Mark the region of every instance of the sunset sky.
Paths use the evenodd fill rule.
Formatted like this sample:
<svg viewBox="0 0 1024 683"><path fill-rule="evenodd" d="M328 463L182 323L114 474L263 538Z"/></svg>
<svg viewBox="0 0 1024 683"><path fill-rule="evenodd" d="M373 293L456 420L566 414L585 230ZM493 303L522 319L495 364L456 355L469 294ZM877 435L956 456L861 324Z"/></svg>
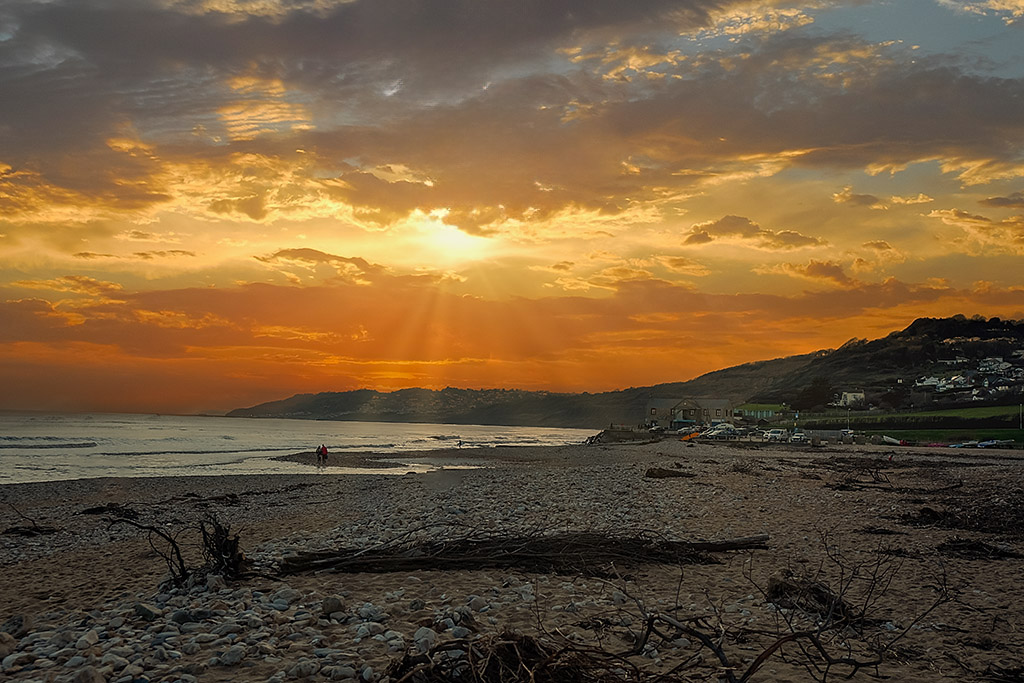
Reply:
<svg viewBox="0 0 1024 683"><path fill-rule="evenodd" d="M0 6L0 387L0 409L184 412L225 410L304 392L420 387L513 388L592 392L688 379L730 365L839 346L852 337L880 337L922 316L976 315L1024 319L1024 0L5 0Z"/></svg>

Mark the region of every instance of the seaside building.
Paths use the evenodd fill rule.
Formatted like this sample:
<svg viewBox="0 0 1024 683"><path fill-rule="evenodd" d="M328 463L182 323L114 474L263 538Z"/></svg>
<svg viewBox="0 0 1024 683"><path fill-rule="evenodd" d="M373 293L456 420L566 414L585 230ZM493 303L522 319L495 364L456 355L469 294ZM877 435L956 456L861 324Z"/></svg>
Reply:
<svg viewBox="0 0 1024 683"><path fill-rule="evenodd" d="M647 404L645 421L647 425L662 427L668 429L677 429L690 426L700 426L732 421L736 414L730 399L699 397L701 398L651 399Z"/></svg>
<svg viewBox="0 0 1024 683"><path fill-rule="evenodd" d="M786 409L785 404L766 404L744 403L734 409L734 414L738 417L742 417L752 421L759 421L764 420L769 421L782 416Z"/></svg>

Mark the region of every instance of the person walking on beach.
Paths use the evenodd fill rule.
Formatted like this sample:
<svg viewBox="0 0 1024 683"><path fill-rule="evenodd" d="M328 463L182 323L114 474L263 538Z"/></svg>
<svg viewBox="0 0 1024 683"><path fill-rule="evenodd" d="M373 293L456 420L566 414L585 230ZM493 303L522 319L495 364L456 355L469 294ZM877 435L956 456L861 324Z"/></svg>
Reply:
<svg viewBox="0 0 1024 683"><path fill-rule="evenodd" d="M328 458L328 450L324 444L321 444L318 450L318 464L322 466L326 466Z"/></svg>

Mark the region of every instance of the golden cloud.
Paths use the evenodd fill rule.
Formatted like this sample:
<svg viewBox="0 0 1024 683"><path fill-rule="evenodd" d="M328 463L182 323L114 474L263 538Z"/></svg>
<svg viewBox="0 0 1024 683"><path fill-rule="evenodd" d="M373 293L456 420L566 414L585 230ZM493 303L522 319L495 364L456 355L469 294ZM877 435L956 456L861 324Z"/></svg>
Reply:
<svg viewBox="0 0 1024 683"><path fill-rule="evenodd" d="M728 214L721 219L694 224L684 240L684 245L694 246L710 243L722 238L735 241L766 250L789 250L810 247L822 246L828 244L821 239L801 234L792 230L773 231L763 228L748 218Z"/></svg>

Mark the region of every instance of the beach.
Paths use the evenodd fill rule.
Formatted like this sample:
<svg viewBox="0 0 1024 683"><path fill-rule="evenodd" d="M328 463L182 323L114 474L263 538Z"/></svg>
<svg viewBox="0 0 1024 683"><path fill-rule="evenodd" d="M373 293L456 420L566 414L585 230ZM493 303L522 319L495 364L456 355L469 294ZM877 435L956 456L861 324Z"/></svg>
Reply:
<svg viewBox="0 0 1024 683"><path fill-rule="evenodd" d="M327 467L308 475L90 479L0 486L0 530L51 528L38 536L0 533L0 649L4 677L20 681L170 681L399 680L387 671L408 652L468 658L467 649L513 632L570 649L598 648L621 656L615 671L674 680L712 680L741 673L788 634L812 633L766 655L750 680L797 681L821 679L823 662L809 653L815 640L838 660L825 672L831 678L851 672L842 659L866 664L856 677L879 674L903 681L1016 680L1024 669L1018 606L1024 603L1021 514L1024 504L1024 452L850 445L812 446L664 441L650 443L439 450L393 454L332 454ZM580 532L604 534L610 544L643 531L664 539L695 542L767 537L766 547L712 552L698 562L627 563L547 571L511 566L363 572L284 572L293 559L343 549L369 551L394 538L411 545L468 537L539 537ZM188 563L202 563L195 526L212 515L235 532L251 565L244 579L207 576L190 587L161 587L169 568L138 525L151 525L177 535ZM821 587L835 598L827 615L802 598ZM718 654L699 639L703 632L722 645ZM780 592L779 586L804 587L803 597ZM333 474L345 466L380 474ZM110 521L130 510L136 525ZM312 465L311 452L287 456ZM648 476L653 468L680 476ZM846 622L832 627L840 610Z"/></svg>

